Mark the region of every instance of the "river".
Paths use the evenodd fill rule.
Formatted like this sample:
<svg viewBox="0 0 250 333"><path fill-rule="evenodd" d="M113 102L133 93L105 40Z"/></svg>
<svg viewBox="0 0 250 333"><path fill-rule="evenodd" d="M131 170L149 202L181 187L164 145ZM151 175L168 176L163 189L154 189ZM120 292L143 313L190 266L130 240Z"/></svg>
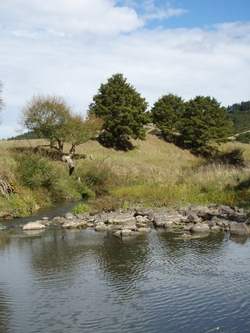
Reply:
<svg viewBox="0 0 250 333"><path fill-rule="evenodd" d="M39 234L26 234L13 227L10 231L0 232L0 333L120 333L209 333L213 332L250 333L250 239L230 239L222 233L201 239L184 240L175 235L153 230L150 234L141 236L123 241L105 233L97 233L91 230L72 231L48 230Z"/></svg>

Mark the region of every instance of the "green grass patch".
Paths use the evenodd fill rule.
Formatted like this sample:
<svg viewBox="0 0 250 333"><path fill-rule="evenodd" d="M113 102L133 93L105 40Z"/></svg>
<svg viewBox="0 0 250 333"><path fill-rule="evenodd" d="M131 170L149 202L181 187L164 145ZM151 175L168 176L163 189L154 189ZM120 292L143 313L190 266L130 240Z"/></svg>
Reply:
<svg viewBox="0 0 250 333"><path fill-rule="evenodd" d="M88 205L85 203L81 203L77 204L72 210L72 213L75 214L81 214L86 213L90 211L90 209L89 205Z"/></svg>

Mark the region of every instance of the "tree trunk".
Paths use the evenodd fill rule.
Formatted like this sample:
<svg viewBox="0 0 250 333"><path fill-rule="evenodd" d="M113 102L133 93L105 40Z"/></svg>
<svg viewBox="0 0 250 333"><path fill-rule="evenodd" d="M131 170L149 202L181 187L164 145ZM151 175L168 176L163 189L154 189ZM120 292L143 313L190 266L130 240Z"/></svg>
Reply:
<svg viewBox="0 0 250 333"><path fill-rule="evenodd" d="M64 144L61 140L57 140L58 144L58 150L59 150L62 155L63 153Z"/></svg>
<svg viewBox="0 0 250 333"><path fill-rule="evenodd" d="M75 155L76 149L76 145L74 144L72 144L71 148L69 152L69 153L71 156L71 157Z"/></svg>
<svg viewBox="0 0 250 333"><path fill-rule="evenodd" d="M66 163L67 163L69 170L69 175L71 176L73 173L75 168L75 164L74 162L71 154L67 155L63 155L62 157L62 161Z"/></svg>

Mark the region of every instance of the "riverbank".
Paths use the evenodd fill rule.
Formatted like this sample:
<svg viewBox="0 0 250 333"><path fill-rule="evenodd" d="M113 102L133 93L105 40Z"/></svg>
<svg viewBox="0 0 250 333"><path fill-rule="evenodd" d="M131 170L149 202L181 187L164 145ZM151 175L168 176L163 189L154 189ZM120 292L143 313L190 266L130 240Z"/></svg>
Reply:
<svg viewBox="0 0 250 333"><path fill-rule="evenodd" d="M249 213L240 208L233 208L223 205L211 205L209 206L191 206L177 210L163 208L159 209L140 209L121 211L117 211L92 215L88 213L82 214L77 214L67 213L62 216L57 216L50 218L43 216L40 220L28 222L17 226L25 233L39 233L51 228L55 229L92 229L98 232L106 232L121 239L149 233L154 229L163 229L167 232L173 233L177 233L182 237L187 239L197 237L205 237L212 233L224 232L228 233L232 236L246 237L250 236L250 220ZM4 226L1 231L7 230L8 226Z"/></svg>
<svg viewBox="0 0 250 333"><path fill-rule="evenodd" d="M206 205L213 204L245 207L249 205L250 199L250 168L250 148L248 144L232 143L222 146L225 151L237 148L244 150L245 167L236 167L216 162L207 161L164 141L153 135L148 135L146 140L135 142L136 148L128 153L105 148L93 140L78 147L77 154L81 155L86 154L86 159L76 159L76 168L73 177L69 177L67 166L58 160L45 150L37 152L35 148L46 142L38 140L2 141L0 145L1 158L0 163L0 174L14 186L14 192L10 195L0 196L0 218L8 218L30 216L36 213L39 209L51 206L59 202L84 200L83 212L87 211L92 212L113 211L121 209L132 209L133 207L178 208L191 204L196 205Z"/></svg>

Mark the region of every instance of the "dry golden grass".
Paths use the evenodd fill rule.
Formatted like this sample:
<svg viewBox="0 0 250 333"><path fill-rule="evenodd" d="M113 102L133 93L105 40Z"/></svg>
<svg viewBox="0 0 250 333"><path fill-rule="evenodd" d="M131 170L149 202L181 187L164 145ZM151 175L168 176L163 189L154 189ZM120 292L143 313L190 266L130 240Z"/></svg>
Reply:
<svg viewBox="0 0 250 333"><path fill-rule="evenodd" d="M98 175L100 182L98 186L103 186L108 194L102 197L100 207L105 208L105 203L110 206L116 206L118 201L124 207L136 204L147 206L179 206L191 203L206 204L212 203L239 204L242 199L234 189L239 183L250 179L250 172L249 168L240 169L223 165L213 164L208 164L201 158L192 155L189 151L181 149L172 144L167 143L153 135L149 135L145 141L136 141L134 150L127 152L123 152L105 148L93 140L78 147L76 152L89 156L86 160L77 160L76 175L83 177L87 174ZM19 141L0 141L0 150L1 156L5 156L5 162L0 163L0 171L4 169L6 159L11 166L10 152L11 148L22 147L33 147L47 143L42 140L21 140ZM230 150L234 148L241 148L244 152L244 158L250 163L250 145L238 143L228 143L223 146L223 150ZM244 193L244 201L250 200L250 194L247 189Z"/></svg>
<svg viewBox="0 0 250 333"><path fill-rule="evenodd" d="M139 141L135 142L136 146L134 150L127 152L116 151L112 149L107 149L95 142L89 142L83 145L79 146L77 152L86 154L92 157L95 163L100 165L109 167L113 173L120 177L126 177L132 180L140 179L146 182L163 182L174 183L182 176L186 169L189 169L195 167L203 161L196 157L186 150L181 149L172 144L167 143L154 136L149 135L145 141Z"/></svg>

